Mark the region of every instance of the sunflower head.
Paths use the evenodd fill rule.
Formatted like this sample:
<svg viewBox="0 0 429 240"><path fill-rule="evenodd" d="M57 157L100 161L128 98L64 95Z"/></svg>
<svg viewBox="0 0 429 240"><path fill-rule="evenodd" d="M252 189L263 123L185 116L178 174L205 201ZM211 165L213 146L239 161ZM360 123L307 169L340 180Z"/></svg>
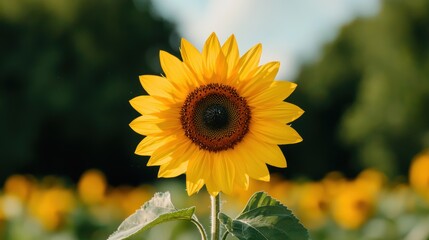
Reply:
<svg viewBox="0 0 429 240"><path fill-rule="evenodd" d="M207 40L201 52L183 38L181 45L181 60L164 51L160 51L160 60L165 77L150 75L140 75L140 82L148 94L131 99L130 103L141 115L130 123L131 128L139 134L146 136L137 146L135 154L151 156L147 166L160 166L158 177L174 177L185 173L188 195L198 192L205 184L210 195L216 195L220 192L230 193L237 188L248 189L249 177L268 182L270 177L266 164L278 167L286 167L286 161L278 145L296 143L303 140L289 124L304 113L298 106L282 101L292 93L296 86L294 83L274 80L279 68L279 63L275 62L259 65L262 45L258 44L240 56L234 34L221 46L214 32Z"/></svg>

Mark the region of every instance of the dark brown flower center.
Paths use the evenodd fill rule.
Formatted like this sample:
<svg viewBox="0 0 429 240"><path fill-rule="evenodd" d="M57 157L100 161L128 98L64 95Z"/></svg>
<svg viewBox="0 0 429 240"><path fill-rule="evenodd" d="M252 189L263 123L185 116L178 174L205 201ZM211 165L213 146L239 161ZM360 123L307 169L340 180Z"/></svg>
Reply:
<svg viewBox="0 0 429 240"><path fill-rule="evenodd" d="M197 88L189 94L184 103L181 110L181 123L186 136L201 148L209 151L216 152L232 148L241 141L248 131L251 116L249 107L245 99L239 95L234 88L226 85L212 83L207 85L201 86Z"/></svg>
<svg viewBox="0 0 429 240"><path fill-rule="evenodd" d="M209 128L213 130L219 130L224 128L228 126L229 120L229 112L223 105L216 103L215 104L209 105L203 112L203 120L205 125Z"/></svg>

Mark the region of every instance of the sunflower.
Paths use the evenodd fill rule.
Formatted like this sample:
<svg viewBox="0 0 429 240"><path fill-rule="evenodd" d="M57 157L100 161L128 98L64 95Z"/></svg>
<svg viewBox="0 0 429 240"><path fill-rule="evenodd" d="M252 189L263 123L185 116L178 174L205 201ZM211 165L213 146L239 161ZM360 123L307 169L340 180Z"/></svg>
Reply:
<svg viewBox="0 0 429 240"><path fill-rule="evenodd" d="M429 170L429 149L427 149L415 156L411 164L409 172L409 178L410 184L414 190L428 200L429 200L429 174L427 170L428 168Z"/></svg>
<svg viewBox="0 0 429 240"><path fill-rule="evenodd" d="M256 45L240 57L237 42L232 34L221 47L215 32L206 40L201 53L184 38L181 42L181 60L166 52L160 50L160 64L166 76L143 75L138 78L148 95L136 97L129 102L141 115L130 123L130 127L139 134L147 136L137 145L135 154L150 156L147 166L160 166L158 177L174 177L186 173L186 187L189 195L196 193L205 185L209 193L214 197L220 192L231 194L236 187L247 189L249 184L249 178L265 181L269 181L270 175L266 164L278 167L286 167L286 160L278 144L290 144L302 141L300 135L288 124L299 117L303 112L298 106L282 101L294 91L296 84L291 82L274 80L279 68L279 62L272 62L259 66L262 44Z"/></svg>

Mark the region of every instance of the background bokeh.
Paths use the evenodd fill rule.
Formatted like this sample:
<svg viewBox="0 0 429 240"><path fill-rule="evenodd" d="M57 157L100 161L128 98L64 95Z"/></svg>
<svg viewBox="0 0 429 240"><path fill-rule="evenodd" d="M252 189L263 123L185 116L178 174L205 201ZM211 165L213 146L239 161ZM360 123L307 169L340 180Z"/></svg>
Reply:
<svg viewBox="0 0 429 240"><path fill-rule="evenodd" d="M192 31L158 9L163 6L144 0L105 1L101 0L0 0L0 181L3 196L11 189L20 189L18 195L29 201L28 189L56 190L49 197L71 199L65 209L80 209L82 216L88 216L77 202L91 203L72 191L84 173L96 168L108 183L90 185L92 190L107 185L117 190L116 196L125 198L135 190L133 210L150 197L162 180L156 180L157 167L145 167L147 158L134 155L134 148L142 138L127 126L138 115L127 102L134 97L145 93L138 81L138 76L144 74L160 74L158 50L165 50L177 56L181 36ZM387 185L408 184L410 165L413 158L429 146L429 0L379 0L378 8L370 15L358 14L338 27L337 33L326 38L313 58L301 57L292 79L298 83L298 88L288 100L304 109L306 113L292 125L303 137L304 141L296 145L281 146L288 160L288 169L270 169L285 181L323 182L331 172L341 173L341 179L359 179L360 173L369 167L381 175ZM76 239L103 239L105 233L115 229L120 218L134 211L127 209L123 215L97 215L88 231L80 229L83 233ZM260 39L237 33L238 42L243 38L255 45ZM283 23L273 21L270 29L283 32ZM16 180L7 191L7 184L13 176L20 176L22 180ZM270 34L265 34L262 44L269 49ZM99 223L104 218L117 219L111 223ZM111 200L109 204L118 205L121 200ZM253 29L243 23L239 29ZM97 233L97 226L102 226L106 230ZM57 231L59 224L47 229ZM23 236L9 239L32 239ZM324 232L318 237L329 239ZM0 232L8 228L0 224ZM301 30L297 21L296 34ZM216 31L207 27L205 31ZM300 14L305 18L306 12Z"/></svg>
<svg viewBox="0 0 429 240"><path fill-rule="evenodd" d="M137 142L141 138L132 132L128 126L129 122L138 115L128 104L129 99L144 93L137 77L144 73L159 74L160 70L158 62L158 52L160 48L177 53L178 47L171 48L168 40L175 37L172 25L152 15L149 1L138 4L132 1L88 1L45 0L41 1L23 0L14 1L2 0L0 4L0 27L1 31L0 46L0 74L1 82L0 107L1 111L0 148L1 156L0 181L4 181L9 174L18 172L38 175L55 174L66 176L75 181L85 169L93 167L102 169L114 183L139 183L154 177L154 172L145 168L145 160L138 157L133 154Z"/></svg>

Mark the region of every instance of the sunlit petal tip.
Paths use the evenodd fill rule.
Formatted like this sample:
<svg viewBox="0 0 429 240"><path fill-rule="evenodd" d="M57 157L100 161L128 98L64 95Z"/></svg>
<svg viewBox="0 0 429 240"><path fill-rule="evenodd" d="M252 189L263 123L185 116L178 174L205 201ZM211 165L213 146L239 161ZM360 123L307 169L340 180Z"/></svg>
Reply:
<svg viewBox="0 0 429 240"><path fill-rule="evenodd" d="M145 156L150 156L146 154L142 154L141 151L140 151L136 148L134 152L136 155Z"/></svg>
<svg viewBox="0 0 429 240"><path fill-rule="evenodd" d="M146 164L146 166L150 167L153 166L159 166L159 164L155 164L149 160Z"/></svg>
<svg viewBox="0 0 429 240"><path fill-rule="evenodd" d="M162 166L160 165L165 164L169 162L170 160L171 159L164 157L166 158L158 159L158 158L156 159L152 157L151 157L147 163L146 166Z"/></svg>
<svg viewBox="0 0 429 240"><path fill-rule="evenodd" d="M169 145L168 142L166 143L164 143L164 146L159 148L156 150L154 152L150 158L147 164L147 166L160 166L169 163L172 159L171 152L173 151L172 149L165 146L166 145Z"/></svg>
<svg viewBox="0 0 429 240"><path fill-rule="evenodd" d="M234 34L232 34L225 42L222 46L222 48L226 48L224 50L232 49L230 48L233 46L237 46L237 44L236 39ZM224 51L225 54L229 53L229 51Z"/></svg>
<svg viewBox="0 0 429 240"><path fill-rule="evenodd" d="M152 155L155 150L160 147L164 145L164 141L161 139L156 137L152 137L148 136L149 137L145 137L137 146L135 150L135 154L144 156L148 156Z"/></svg>
<svg viewBox="0 0 429 240"><path fill-rule="evenodd" d="M131 122L129 123L129 127L134 131L142 135L143 135L145 134L141 134L140 128L140 124L138 123L139 121L137 117L136 119L135 119Z"/></svg>
<svg viewBox="0 0 429 240"><path fill-rule="evenodd" d="M244 189L247 190L248 190L249 186L249 177L250 176L246 175L246 181L244 183Z"/></svg>
<svg viewBox="0 0 429 240"><path fill-rule="evenodd" d="M206 188L208 192L211 196L217 196L221 190L222 192L223 190L224 189L219 189L219 187L217 187L213 181L209 180L207 181L206 179L205 184L206 184Z"/></svg>
<svg viewBox="0 0 429 240"><path fill-rule="evenodd" d="M167 55L171 55L171 54L163 50L160 50L159 53L159 57L162 62L162 60L163 56Z"/></svg>
<svg viewBox="0 0 429 240"><path fill-rule="evenodd" d="M165 172L158 171L157 178L164 178L164 174ZM151 166L153 165L149 165L147 166Z"/></svg>
<svg viewBox="0 0 429 240"><path fill-rule="evenodd" d="M144 85L147 80L147 76L150 76L148 75L140 75L139 78L139 80L141 84L143 87L144 89L145 86Z"/></svg>
<svg viewBox="0 0 429 240"><path fill-rule="evenodd" d="M215 46L220 46L220 43L218 38L216 34L213 32L206 41L203 47L204 50L202 51L206 50L210 51Z"/></svg>
<svg viewBox="0 0 429 240"><path fill-rule="evenodd" d="M129 103L133 109L134 109L140 113L141 113L140 110L139 105L135 102L137 101L134 101L130 100Z"/></svg>
<svg viewBox="0 0 429 240"><path fill-rule="evenodd" d="M177 63L172 61L173 60L177 60L175 61L181 62L178 58L171 54L165 51L162 51L161 49L159 56L160 58L161 66L168 66L168 64L173 64Z"/></svg>
<svg viewBox="0 0 429 240"><path fill-rule="evenodd" d="M247 52L257 51L262 50L262 44L260 43L256 43L258 44L253 45Z"/></svg>
<svg viewBox="0 0 429 240"><path fill-rule="evenodd" d="M272 62L271 62L273 66L271 67L270 71L278 70L276 71L278 71L280 67L280 62L278 61L274 61Z"/></svg>
<svg viewBox="0 0 429 240"><path fill-rule="evenodd" d="M209 37L207 41L210 40L214 40L219 41L216 33L214 32L212 32Z"/></svg>
<svg viewBox="0 0 429 240"><path fill-rule="evenodd" d="M263 44L259 43L257 44L250 49L249 52L255 52L255 54L253 55L258 56L259 54L259 58L261 53L262 53L262 45Z"/></svg>
<svg viewBox="0 0 429 240"><path fill-rule="evenodd" d="M298 84L296 84L296 83L285 80L277 80L274 82L279 82L284 85L288 85L283 87L287 87L288 89L292 89L292 91L290 92L292 92L297 88Z"/></svg>
<svg viewBox="0 0 429 240"><path fill-rule="evenodd" d="M133 108L138 111L140 112L141 107L142 103L141 105L142 100L141 102L143 96L138 96L134 98L130 100L129 99L129 103L132 107Z"/></svg>
<svg viewBox="0 0 429 240"><path fill-rule="evenodd" d="M183 39L181 43L181 48L180 50L183 62L188 66L191 72L195 74L196 79L201 79L202 74L203 70L202 63L203 65L202 57L202 53L197 49L190 43L187 40Z"/></svg>
<svg viewBox="0 0 429 240"><path fill-rule="evenodd" d="M259 43L255 45L244 54L243 57L247 55L249 55L250 60L251 59L254 59L258 61L258 63L262 52L262 45L263 44Z"/></svg>
<svg viewBox="0 0 429 240"><path fill-rule="evenodd" d="M293 90L291 92L295 91L295 89L296 89L298 85L295 83L287 81L283 81L286 82L290 83L290 87L289 88Z"/></svg>
<svg viewBox="0 0 429 240"><path fill-rule="evenodd" d="M257 44L246 52L240 59L238 65L239 63L239 72L240 74L242 79L246 79L248 78L250 73L254 72L257 67L258 67L260 59L262 52L262 44L258 43L260 44Z"/></svg>
<svg viewBox="0 0 429 240"><path fill-rule="evenodd" d="M303 139L300 135L298 139L297 137L297 141L293 143L298 143L303 141Z"/></svg>
<svg viewBox="0 0 429 240"><path fill-rule="evenodd" d="M294 129L294 133L295 141L292 141L291 144L293 144L298 143L303 141L303 139Z"/></svg>
<svg viewBox="0 0 429 240"><path fill-rule="evenodd" d="M283 154L280 158L276 159L272 158L274 159L267 159L266 162L268 165L274 166L280 168L286 168L287 166L287 162L285 158L284 159L284 155ZM281 150L280 151L281 153Z"/></svg>
<svg viewBox="0 0 429 240"><path fill-rule="evenodd" d="M208 188L207 190L208 192L211 196L215 197L220 193L217 191L210 191Z"/></svg>
<svg viewBox="0 0 429 240"><path fill-rule="evenodd" d="M298 110L296 115L298 116L295 118L298 118L304 114L305 112L303 109L299 108L299 110Z"/></svg>
<svg viewBox="0 0 429 240"><path fill-rule="evenodd" d="M162 65L165 65L165 58L170 55L171 55L171 54L165 51L161 50L159 52L159 57L161 65L162 68Z"/></svg>
<svg viewBox="0 0 429 240"><path fill-rule="evenodd" d="M188 182L187 184L187 188L186 189L188 196L191 196L199 191L199 190L194 189L196 188L192 189L189 187L188 186Z"/></svg>
<svg viewBox="0 0 429 240"><path fill-rule="evenodd" d="M181 38L181 40L180 51L184 51L182 50L186 49L187 44L188 45L192 45L191 43L184 38Z"/></svg>
<svg viewBox="0 0 429 240"><path fill-rule="evenodd" d="M176 71L180 70L182 62L177 58L171 54L167 52L163 51L160 51L160 60L161 66L163 70L167 77L168 78L172 76L174 76Z"/></svg>
<svg viewBox="0 0 429 240"><path fill-rule="evenodd" d="M187 180L186 183L186 189L189 197L190 196L194 194L199 192L203 186L204 185L204 181L203 179L199 179L195 182L194 182Z"/></svg>
<svg viewBox="0 0 429 240"><path fill-rule="evenodd" d="M175 161L171 161L167 164L165 164L161 165L158 173L158 177L161 178L169 178L176 177L180 175L185 173L186 171L187 166L187 162L183 162L183 161L179 163Z"/></svg>
<svg viewBox="0 0 429 240"><path fill-rule="evenodd" d="M264 176L263 176L257 179L258 180L268 182L270 181L270 175L269 174Z"/></svg>
<svg viewBox="0 0 429 240"><path fill-rule="evenodd" d="M216 34L213 33L207 40L203 46L202 57L204 69L203 70L205 77L210 82L214 81L213 80L212 78L216 68L218 67L216 63L217 63L218 57L220 52L221 54L221 47L218 39L216 35Z"/></svg>
<svg viewBox="0 0 429 240"><path fill-rule="evenodd" d="M141 84L148 94L152 96L162 97L167 98L171 98L171 92L172 94L174 88L173 87L169 81L164 77L153 75L140 75L139 78Z"/></svg>
<svg viewBox="0 0 429 240"><path fill-rule="evenodd" d="M182 37L180 51L182 56L182 60L184 61L188 60L188 61L196 57L195 55L200 55L200 53L190 42L183 38Z"/></svg>

